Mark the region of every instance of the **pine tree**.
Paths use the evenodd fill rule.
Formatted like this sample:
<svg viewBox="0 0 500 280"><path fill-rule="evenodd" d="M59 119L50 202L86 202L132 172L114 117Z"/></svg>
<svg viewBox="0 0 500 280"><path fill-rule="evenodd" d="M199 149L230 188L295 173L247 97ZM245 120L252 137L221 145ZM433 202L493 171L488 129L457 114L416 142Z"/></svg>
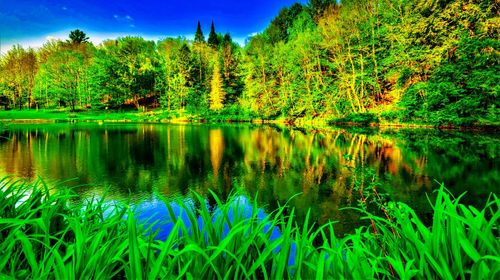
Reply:
<svg viewBox="0 0 500 280"><path fill-rule="evenodd" d="M71 31L69 35L70 42L74 44L80 44L88 42L89 39L84 32L78 29Z"/></svg>
<svg viewBox="0 0 500 280"><path fill-rule="evenodd" d="M205 42L205 38L202 31L200 21L198 21L197 28L195 35L194 43L200 43Z"/></svg>
<svg viewBox="0 0 500 280"><path fill-rule="evenodd" d="M216 57L213 71L211 83L210 100L210 109L213 110L220 110L223 108L223 104L225 97L225 92L223 88L223 82L220 71L220 64L218 55L216 55Z"/></svg>
<svg viewBox="0 0 500 280"><path fill-rule="evenodd" d="M208 43L211 47L216 48L218 47L219 43L219 41L217 35L215 31L214 22L212 21L210 33L209 34Z"/></svg>
<svg viewBox="0 0 500 280"><path fill-rule="evenodd" d="M222 44L223 46L230 45L232 43L232 39L229 33L226 33L223 38Z"/></svg>

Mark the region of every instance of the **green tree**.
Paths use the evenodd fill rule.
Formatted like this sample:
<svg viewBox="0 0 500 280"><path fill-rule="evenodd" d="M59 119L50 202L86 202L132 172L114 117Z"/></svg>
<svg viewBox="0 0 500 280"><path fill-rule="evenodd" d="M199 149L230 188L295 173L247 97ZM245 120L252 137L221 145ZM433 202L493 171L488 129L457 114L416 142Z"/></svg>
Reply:
<svg viewBox="0 0 500 280"><path fill-rule="evenodd" d="M47 92L50 92L50 98L56 100L59 104L64 106L67 105L74 111L79 98L78 86L80 81L80 77L83 71L84 63L84 56L80 53L70 49L62 49L49 56L47 61L43 64L42 63L37 81L47 81Z"/></svg>
<svg viewBox="0 0 500 280"><path fill-rule="evenodd" d="M483 122L497 122L498 104L495 100L495 93L499 90L493 84L498 84L498 50L498 10L493 2L483 1L455 1L439 3L424 1L415 1L406 6L400 23L397 22L391 25L404 36L401 47L406 55L397 59L399 74L398 84L402 89L400 117L404 120L412 120L443 125L444 124L467 125Z"/></svg>
<svg viewBox="0 0 500 280"><path fill-rule="evenodd" d="M154 96L157 59L154 42L145 40L140 37L126 37L104 42L95 57L94 64L95 74L93 79L92 86L102 93L101 99L109 105L115 107L125 105L133 105L136 109L140 109L140 103L143 99Z"/></svg>
<svg viewBox="0 0 500 280"><path fill-rule="evenodd" d="M203 41L199 42L195 41L192 46L191 58L192 64L190 79L190 82L192 86L189 91L188 98L188 104L191 108L192 111L196 111L205 110L209 107L208 92L210 80L210 73L208 72L213 55L215 51Z"/></svg>
<svg viewBox="0 0 500 280"><path fill-rule="evenodd" d="M157 76L157 88L163 92L160 98L161 105L168 110L179 109L184 109L186 103L187 95L189 91L189 77L191 69L190 60L190 51L186 41L180 38L176 39L169 38L160 42L158 46L158 51L160 59L160 68L161 70Z"/></svg>
<svg viewBox="0 0 500 280"><path fill-rule="evenodd" d="M251 37L243 50L229 35L216 34L213 20L207 44L199 20L193 41L169 38L156 44L138 37L129 37L106 41L97 47L93 46L84 32L78 29L70 32L68 42L50 41L37 51L16 46L0 59L0 91L2 104L16 107L65 104L73 109L100 103L110 106L160 104L168 110L186 110L199 113L231 106L264 118L341 118L365 114L378 114L387 118L441 124L470 125L480 123L497 124L499 120L499 35L498 6L494 1L476 0L437 1L413 0L370 1L366 0L310 0L307 5L296 4L282 9L261 34Z"/></svg>
<svg viewBox="0 0 500 280"><path fill-rule="evenodd" d="M80 44L88 42L89 38L84 32L78 29L71 31L69 35L70 42L74 44Z"/></svg>
<svg viewBox="0 0 500 280"><path fill-rule="evenodd" d="M203 43L205 42L205 38L202 31L200 21L198 21L197 26L197 28L195 33L194 42L197 43Z"/></svg>
<svg viewBox="0 0 500 280"><path fill-rule="evenodd" d="M266 118L277 117L280 113L280 108L279 97L277 93L275 85L277 80L272 66L273 46L267 42L265 34L259 34L252 37L246 47L246 54L244 60L243 70L245 85L241 102L242 106L251 112Z"/></svg>
<svg viewBox="0 0 500 280"><path fill-rule="evenodd" d="M217 49L219 45L219 41L217 33L215 31L214 23L212 20L211 27L207 43L208 43L208 45L216 49Z"/></svg>
<svg viewBox="0 0 500 280"><path fill-rule="evenodd" d="M33 103L32 95L36 74L38 70L38 62L35 51L30 48L26 50L18 44L10 50L7 53L2 59L1 67L2 81L4 84L3 89L3 93L13 106L22 109L26 103L29 109Z"/></svg>
<svg viewBox="0 0 500 280"><path fill-rule="evenodd" d="M278 15L271 21L270 25L266 28L265 32L268 37L270 43L275 44L281 41L287 41L290 33L290 29L292 28L294 22L303 9L303 6L299 3L295 3L289 8L285 8L281 9Z"/></svg>
<svg viewBox="0 0 500 280"><path fill-rule="evenodd" d="M49 40L39 49L37 54L39 62L40 67L35 78L35 85L33 91L33 95L36 103L38 107L43 106L46 108L52 105L57 105L56 98L52 93L52 89L50 88L51 82L51 78L45 72L44 66L52 55L59 50L62 42L55 40Z"/></svg>
<svg viewBox="0 0 500 280"><path fill-rule="evenodd" d="M226 97L225 102L227 105L236 103L241 95L244 85L241 76L240 69L242 56L241 51L242 53L241 47L237 44L233 42L231 37L229 33L226 33L221 41L222 41L220 52L221 57L222 61L222 69L224 85L224 89L226 93Z"/></svg>
<svg viewBox="0 0 500 280"><path fill-rule="evenodd" d="M332 101L335 102L339 114L344 115L352 113L362 113L366 112L366 95L364 90L364 86L360 80L364 75L364 66L365 58L358 48L361 35L358 26L358 22L360 19L358 10L345 9L343 5L339 8L333 7L323 14L319 21L319 29L323 38L322 42L322 46L326 49L331 73L336 94Z"/></svg>

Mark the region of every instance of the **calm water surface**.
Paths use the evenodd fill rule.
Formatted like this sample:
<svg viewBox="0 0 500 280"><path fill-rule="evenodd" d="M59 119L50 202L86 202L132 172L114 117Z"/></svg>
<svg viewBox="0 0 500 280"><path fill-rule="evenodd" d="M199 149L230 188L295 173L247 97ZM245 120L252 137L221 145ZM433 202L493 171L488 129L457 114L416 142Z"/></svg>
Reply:
<svg viewBox="0 0 500 280"><path fill-rule="evenodd" d="M490 192L497 192L500 185L500 135L431 130L370 130L333 128L303 129L284 127L246 125L225 125L91 124L64 124L10 125L0 135L0 175L33 180L40 177L49 182L56 182L71 179L61 185L75 188L82 197L106 194L109 199L125 200L131 193L135 202L153 206L154 194L169 196L178 194L189 196L190 188L207 195L210 189L224 198L235 188L252 197L258 193L259 204L268 212L298 194L290 203L297 208L299 221L310 208L313 218L319 225L330 219L341 221L335 226L338 234L350 231L360 223L358 213L339 209L348 206L357 206L359 197L355 187L363 181L371 181L374 173L382 183L379 192L386 194L390 199L403 201L413 206L424 218L430 212L426 194L431 194L443 182L456 195L468 190L465 202L477 205L483 204Z"/></svg>

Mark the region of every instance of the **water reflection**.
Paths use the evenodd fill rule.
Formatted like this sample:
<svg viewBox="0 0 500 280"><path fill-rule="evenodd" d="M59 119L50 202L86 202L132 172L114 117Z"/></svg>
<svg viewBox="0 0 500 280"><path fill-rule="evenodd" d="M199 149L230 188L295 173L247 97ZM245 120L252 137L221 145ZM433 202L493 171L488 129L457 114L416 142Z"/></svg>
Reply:
<svg viewBox="0 0 500 280"><path fill-rule="evenodd" d="M87 124L46 124L42 125L11 125L0 137L0 176L8 175L34 180L40 176L48 181L77 178L66 185L79 186L78 190L83 195L102 193L109 187L112 191L107 194L111 199L122 199L132 194L136 201L150 201L153 191L169 197L175 194L187 194L191 188L206 195L210 189L224 199L235 188L241 188L251 197L258 193L259 203L271 211L297 193L303 193L290 203L298 208L299 221L311 209L313 218L320 224L330 219L340 220L335 229L340 233L348 231L358 224L359 213L339 210L343 207L357 204L355 183L369 176L364 170L373 170L388 187L383 189L394 198L410 203L423 213L429 211L425 194L438 187L434 180L445 182L448 188L457 194L468 190L467 202L479 204L491 192L496 192L500 181L500 136L495 134L477 134L431 130L369 131L330 128L315 130L304 130L280 127L243 125L109 125ZM361 167L361 172L353 176L353 170Z"/></svg>

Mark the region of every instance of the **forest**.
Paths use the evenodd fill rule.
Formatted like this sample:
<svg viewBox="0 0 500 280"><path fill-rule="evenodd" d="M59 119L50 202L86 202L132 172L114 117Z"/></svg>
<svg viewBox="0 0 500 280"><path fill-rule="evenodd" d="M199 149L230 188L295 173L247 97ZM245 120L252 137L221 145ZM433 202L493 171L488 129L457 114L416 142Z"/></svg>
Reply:
<svg viewBox="0 0 500 280"><path fill-rule="evenodd" d="M214 21L206 38L199 21L193 40L181 37L164 39L156 42L137 37L124 37L94 45L82 30L71 31L68 40L49 40L39 50L15 45L0 58L0 104L4 110L37 110L41 109L79 111L85 110L106 111L121 110L162 111L172 115L224 116L228 119L309 120L416 123L421 124L463 126L500 125L500 27L499 2L488 0L375 0L347 0L339 2L332 0L311 0L305 5L298 3L282 9L263 32L249 38L244 46L237 44L229 34L217 33Z"/></svg>

